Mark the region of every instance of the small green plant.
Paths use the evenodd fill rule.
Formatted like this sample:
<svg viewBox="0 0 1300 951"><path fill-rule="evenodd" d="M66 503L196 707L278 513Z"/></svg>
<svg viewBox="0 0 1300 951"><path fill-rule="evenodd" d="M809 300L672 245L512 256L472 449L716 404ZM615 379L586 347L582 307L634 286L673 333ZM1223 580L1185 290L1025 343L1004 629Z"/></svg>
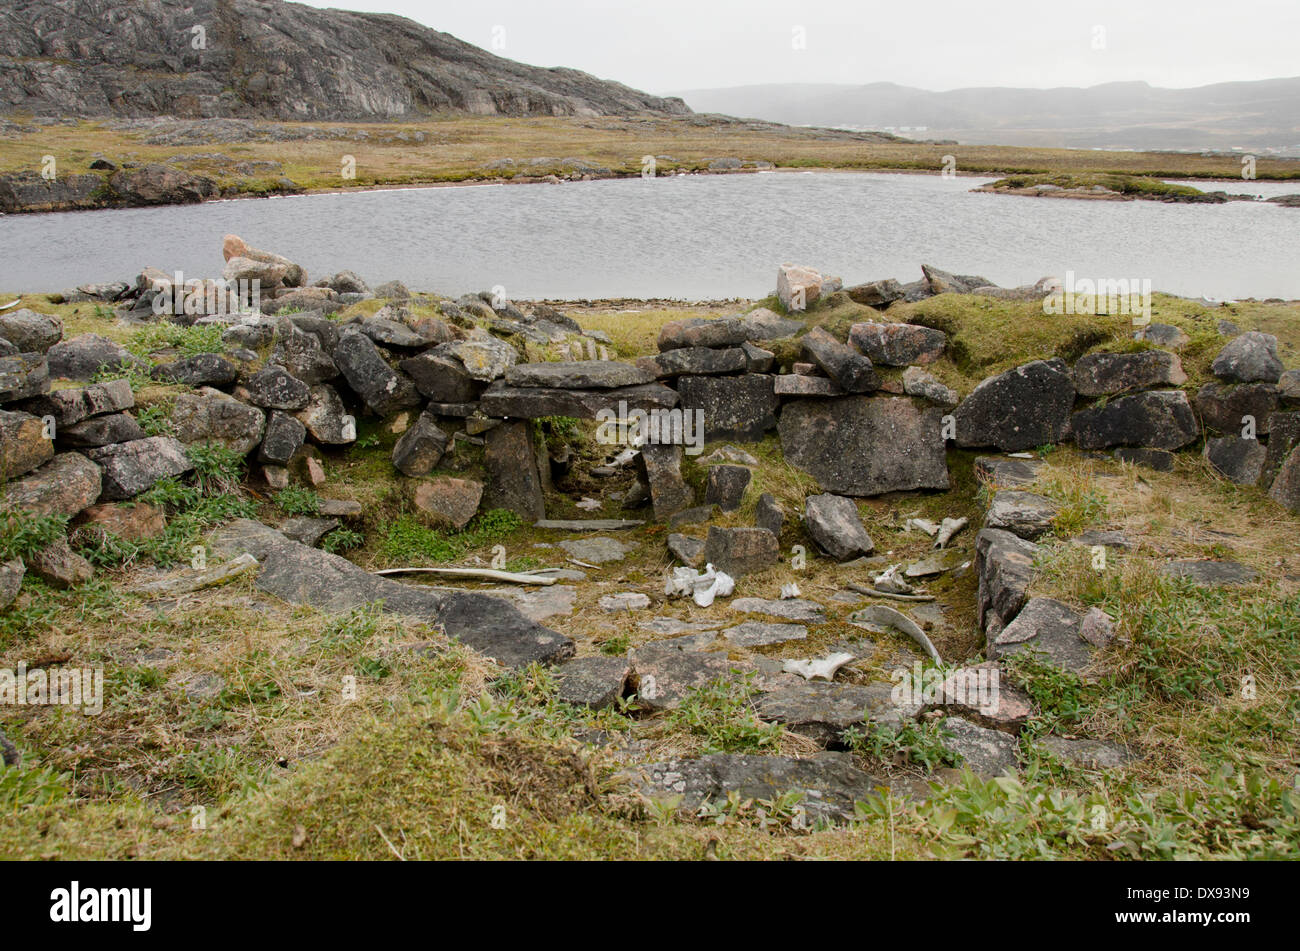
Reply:
<svg viewBox="0 0 1300 951"><path fill-rule="evenodd" d="M147 436L163 436L174 435L174 428L171 421L171 416L167 407L160 405L156 405L137 410L136 420Z"/></svg>
<svg viewBox="0 0 1300 951"><path fill-rule="evenodd" d="M285 514L298 516L319 514L321 505L320 496L313 490L305 487L291 486L276 492L272 496L272 502Z"/></svg>
<svg viewBox="0 0 1300 951"><path fill-rule="evenodd" d="M400 516L388 525L380 545L380 554L388 560L408 564L418 559L444 563L459 558L467 551L493 543L511 533L522 525L522 517L503 508L481 513L462 532L452 533L432 529L420 523L415 517L407 515Z"/></svg>
<svg viewBox="0 0 1300 951"><path fill-rule="evenodd" d="M842 733L842 739L851 749L887 763L894 763L899 760L921 766L928 772L937 767L960 765L961 758L947 749L942 742L948 735L937 722L916 722L908 720L897 727L871 722L866 731L853 726Z"/></svg>
<svg viewBox="0 0 1300 951"><path fill-rule="evenodd" d="M737 679L722 677L690 692L679 706L668 715L665 723L672 729L683 729L695 735L704 737L706 752L769 752L777 747L783 734L781 724L761 722L753 708L752 699L759 691L755 685L753 672L747 672Z"/></svg>
<svg viewBox="0 0 1300 951"><path fill-rule="evenodd" d="M215 443L190 445L185 452L195 467L195 479L201 494L208 497L233 493L243 481L246 464L243 454Z"/></svg>
<svg viewBox="0 0 1300 951"><path fill-rule="evenodd" d="M610 637L600 642L600 650L602 654L609 656L622 656L626 654L631 642L627 634L621 633Z"/></svg>
<svg viewBox="0 0 1300 951"><path fill-rule="evenodd" d="M359 548L364 544L365 539L363 534L354 530L345 527L341 527L329 533L322 541L320 546L322 550L334 554Z"/></svg>
<svg viewBox="0 0 1300 951"><path fill-rule="evenodd" d="M1007 658L1004 666L1013 683L1030 695L1039 711L1030 729L1035 733L1043 733L1055 729L1076 726L1092 713L1097 699L1097 688L1085 683L1078 675L1047 663L1037 651L1023 649Z"/></svg>
<svg viewBox="0 0 1300 951"><path fill-rule="evenodd" d="M41 515L6 506L0 509L0 561L8 561L15 558L24 558L50 545L66 532L66 517L54 515Z"/></svg>

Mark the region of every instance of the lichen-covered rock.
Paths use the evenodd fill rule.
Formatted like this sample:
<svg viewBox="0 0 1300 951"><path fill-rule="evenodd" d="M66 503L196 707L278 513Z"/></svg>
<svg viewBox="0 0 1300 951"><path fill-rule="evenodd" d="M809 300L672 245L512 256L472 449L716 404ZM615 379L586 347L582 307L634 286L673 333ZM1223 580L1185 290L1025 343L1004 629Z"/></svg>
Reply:
<svg viewBox="0 0 1300 951"><path fill-rule="evenodd" d="M1131 446L1169 450L1176 450L1193 442L1200 436L1200 430L1185 392L1175 391L1148 391L1110 401L1103 406L1082 410L1071 416L1071 426L1076 443L1082 449L1102 449L1117 446Z"/></svg>
<svg viewBox="0 0 1300 951"><path fill-rule="evenodd" d="M747 374L739 377L680 376L676 384L683 412L699 411L703 413L704 435L707 440L757 441L768 431L775 428L778 400L773 388L773 376L761 374Z"/></svg>
<svg viewBox="0 0 1300 951"><path fill-rule="evenodd" d="M610 389L652 383L656 376L651 372L631 364L608 360L581 361L516 364L506 369L505 374L506 383L511 386L571 389Z"/></svg>
<svg viewBox="0 0 1300 951"><path fill-rule="evenodd" d="M1079 395L1087 397L1116 394L1153 388L1178 386L1188 380L1177 355L1161 350L1153 349L1131 353L1096 353L1083 356L1076 363L1073 369L1074 386Z"/></svg>
<svg viewBox="0 0 1300 951"><path fill-rule="evenodd" d="M947 335L939 330L912 324L864 322L851 325L849 336L849 343L867 356L874 363L889 366L927 365L938 359L946 349L948 340Z"/></svg>
<svg viewBox="0 0 1300 951"><path fill-rule="evenodd" d="M985 528L978 533L976 540L976 570L978 581L978 618L982 629L997 632L1017 615L1027 600L1029 585L1032 579L1035 561L1042 552L1041 547L1004 530Z"/></svg>
<svg viewBox="0 0 1300 951"><path fill-rule="evenodd" d="M58 439L61 445L76 448L101 446L144 438L147 434L132 416L126 413L114 413L90 418L58 430Z"/></svg>
<svg viewBox="0 0 1300 951"><path fill-rule="evenodd" d="M439 525L457 531L464 529L478 511L484 488L482 484L473 480L445 477L418 483L413 495L413 502L416 508L428 515Z"/></svg>
<svg viewBox="0 0 1300 951"><path fill-rule="evenodd" d="M107 501L128 499L150 488L161 478L177 476L194 469L194 464L186 455L184 445L174 437L157 436L88 450L85 454L103 470L101 498Z"/></svg>
<svg viewBox="0 0 1300 951"><path fill-rule="evenodd" d="M218 387L231 385L238 379L239 371L235 364L221 355L213 353L204 353L181 359L155 367L151 373L154 379L166 382L179 383L192 386L207 386Z"/></svg>
<svg viewBox="0 0 1300 951"><path fill-rule="evenodd" d="M322 445L342 445L354 442L356 438L355 420L347 413L337 391L327 383L310 387L307 406L293 414L302 423L313 440Z"/></svg>
<svg viewBox="0 0 1300 951"><path fill-rule="evenodd" d="M145 367L145 362L121 345L101 335L86 333L62 341L52 346L47 354L49 376L53 379L91 380L102 370L117 370L124 366Z"/></svg>
<svg viewBox="0 0 1300 951"><path fill-rule="evenodd" d="M306 428L300 420L280 410L272 410L269 415L264 436L257 457L260 462L280 466L287 466L299 449L303 446L306 436Z"/></svg>
<svg viewBox="0 0 1300 951"><path fill-rule="evenodd" d="M35 397L48 393L50 386L50 374L46 357L35 353L0 356L0 404Z"/></svg>
<svg viewBox="0 0 1300 951"><path fill-rule="evenodd" d="M704 559L718 570L737 578L763 570L776 564L779 559L779 546L776 538L771 532L758 528L722 528L710 526L705 544Z"/></svg>
<svg viewBox="0 0 1300 951"><path fill-rule="evenodd" d="M1227 381L1245 383L1259 382L1276 383L1284 369L1278 354L1276 336L1256 331L1249 331L1234 338L1220 352L1212 363L1211 370L1214 375Z"/></svg>
<svg viewBox="0 0 1300 951"><path fill-rule="evenodd" d="M51 587L62 589L72 588L88 582L93 576L94 572L93 566L83 557L72 551L66 538L60 537L42 549L28 556L26 560L27 569Z"/></svg>
<svg viewBox="0 0 1300 951"><path fill-rule="evenodd" d="M380 416L386 416L403 409L421 405L420 397L413 381L390 366L372 340L362 333L343 333L333 355L336 363L349 385L374 413Z"/></svg>
<svg viewBox="0 0 1300 951"><path fill-rule="evenodd" d="M45 426L41 420L26 413L0 410L0 483L26 474L51 459L54 454L53 441L47 437Z"/></svg>
<svg viewBox="0 0 1300 951"><path fill-rule="evenodd" d="M25 411L39 417L52 416L59 427L72 425L90 417L131 409L136 404L129 380L118 379L81 388L64 388L26 401L22 406Z"/></svg>
<svg viewBox="0 0 1300 951"><path fill-rule="evenodd" d="M851 499L831 494L808 496L805 502L805 524L811 536L819 547L837 561L844 562L859 556L873 554L874 544L861 522L856 505Z"/></svg>
<svg viewBox="0 0 1300 951"><path fill-rule="evenodd" d="M1262 473L1267 451L1259 440L1228 436L1208 439L1203 450L1204 457L1217 472L1237 485L1253 485L1258 482Z"/></svg>
<svg viewBox="0 0 1300 951"><path fill-rule="evenodd" d="M649 443L643 445L637 459L638 469L648 487L655 519L662 520L690 507L694 501L694 491L685 481L681 473L683 450L680 445Z"/></svg>
<svg viewBox="0 0 1300 951"><path fill-rule="evenodd" d="M955 410L955 442L961 448L995 447L1006 452L1015 452L1060 442L1066 430L1075 396L1072 380L1063 361L1035 361L982 381Z"/></svg>
<svg viewBox="0 0 1300 951"><path fill-rule="evenodd" d="M484 460L488 478L486 490L486 504L489 509L501 508L513 511L529 521L535 521L545 517L545 504L540 474L530 424L523 421L508 421L489 430L484 434L485 444Z"/></svg>
<svg viewBox="0 0 1300 951"><path fill-rule="evenodd" d="M945 749L959 756L964 764L974 772L988 776L997 776L1014 772L1017 766L1019 744L1015 737L999 730L982 727L958 717L946 717L939 723L944 735L940 742Z"/></svg>
<svg viewBox="0 0 1300 951"><path fill-rule="evenodd" d="M63 337L63 324L59 318L37 313L25 308L7 312L0 312L0 337L12 343L19 353L45 353Z"/></svg>
<svg viewBox="0 0 1300 951"><path fill-rule="evenodd" d="M215 389L204 388L192 393L183 393L177 396L173 407L172 422L177 437L183 444L214 443L241 454L250 453L261 441L265 431L266 418L262 410L242 402Z"/></svg>
<svg viewBox="0 0 1300 951"><path fill-rule="evenodd" d="M1042 496L1018 490L1003 490L995 494L986 515L985 525L989 528L1006 530L1026 540L1033 541L1050 531L1059 510L1056 504Z"/></svg>
<svg viewBox="0 0 1300 951"><path fill-rule="evenodd" d="M269 365L245 380L243 384L247 401L253 405L271 410L292 411L304 409L308 403L310 395L310 388L308 384L294 377L283 366Z"/></svg>
<svg viewBox="0 0 1300 951"><path fill-rule="evenodd" d="M1279 400L1276 387L1269 383L1225 384L1212 382L1204 385L1196 394L1195 406L1207 428L1228 435L1243 435L1247 427L1258 435L1267 435L1271 428L1271 418L1278 408Z"/></svg>
<svg viewBox="0 0 1300 951"><path fill-rule="evenodd" d="M717 504L721 511L726 512L736 511L740 506L746 490L752 478L752 472L744 466L728 465L717 465L710 467L706 480L705 504Z"/></svg>
<svg viewBox="0 0 1300 951"><path fill-rule="evenodd" d="M40 515L60 515L70 518L95 502L101 493L102 479L100 467L78 452L57 453L51 460L25 476L4 486L4 497L6 502L16 508L28 510Z"/></svg>
<svg viewBox="0 0 1300 951"><path fill-rule="evenodd" d="M879 378L871 360L838 340L822 328L816 326L801 339L803 352L847 393L866 393L879 388Z"/></svg>
<svg viewBox="0 0 1300 951"><path fill-rule="evenodd" d="M855 397L832 400L798 399L784 405L780 421L780 438L785 460L812 475L824 491L842 495L861 496L919 489L948 489L949 482L943 436L942 413L936 408L922 407L905 397Z"/></svg>
<svg viewBox="0 0 1300 951"><path fill-rule="evenodd" d="M445 454L448 443L448 435L437 425L436 418L426 411L396 442L392 456L394 466L405 475L415 477L426 475L437 466Z"/></svg>

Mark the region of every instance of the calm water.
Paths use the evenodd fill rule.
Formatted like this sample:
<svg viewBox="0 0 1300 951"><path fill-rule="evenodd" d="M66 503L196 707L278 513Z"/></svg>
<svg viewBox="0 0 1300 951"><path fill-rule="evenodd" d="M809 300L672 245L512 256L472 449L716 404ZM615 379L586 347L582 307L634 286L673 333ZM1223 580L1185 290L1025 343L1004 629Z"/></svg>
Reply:
<svg viewBox="0 0 1300 951"><path fill-rule="evenodd" d="M132 279L146 264L195 276L219 276L221 236L230 231L302 263L313 277L351 268L373 284L397 278L415 288L454 295L499 285L516 298L668 297L690 299L763 296L774 287L776 265L787 261L815 265L852 283L877 278L916 279L922 262L1012 285L1071 270L1079 277L1150 278L1155 289L1190 296L1300 298L1300 210L1250 203L1204 206L1039 199L969 193L984 180L920 175L837 173L773 173L524 186L444 187L222 202L193 206L0 217L0 291L51 291L89 282Z"/></svg>

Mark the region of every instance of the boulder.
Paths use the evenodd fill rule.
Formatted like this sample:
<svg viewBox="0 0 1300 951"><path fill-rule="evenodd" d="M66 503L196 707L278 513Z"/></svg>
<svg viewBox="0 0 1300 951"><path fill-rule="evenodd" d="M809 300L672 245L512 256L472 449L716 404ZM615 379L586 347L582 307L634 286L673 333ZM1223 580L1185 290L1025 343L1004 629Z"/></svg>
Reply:
<svg viewBox="0 0 1300 951"><path fill-rule="evenodd" d="M975 773L987 776L996 776L1013 773L1017 768L1019 743L1015 737L999 730L982 727L958 717L945 717L939 724L944 735L940 742L946 750L960 757L961 761Z"/></svg>
<svg viewBox="0 0 1300 951"><path fill-rule="evenodd" d="M1292 512L1300 513L1300 446L1296 446L1281 463L1269 489L1269 497Z"/></svg>
<svg viewBox="0 0 1300 951"><path fill-rule="evenodd" d="M751 342L785 339L801 331L805 326L803 322L782 316L767 308L760 307L733 318L743 329L746 341Z"/></svg>
<svg viewBox="0 0 1300 951"><path fill-rule="evenodd" d="M81 388L69 388L53 391L45 395L32 398L22 405L24 410L38 417L53 416L58 427L72 425L90 417L129 409L135 405L134 396L129 380L118 379Z"/></svg>
<svg viewBox="0 0 1300 951"><path fill-rule="evenodd" d="M1078 674L1083 674L1091 663L1094 647L1081 637L1082 615L1062 602L1050 598L1036 597L1030 599L1016 617L999 632L988 639L987 652L990 659L999 659L1028 650L1035 652L1041 660L1055 667Z"/></svg>
<svg viewBox="0 0 1300 951"><path fill-rule="evenodd" d="M657 379L673 378L682 375L713 375L743 372L762 372L767 368L754 369L750 366L751 360L746 350L739 347L716 349L704 347L683 347L664 351L656 356L640 358L636 364ZM773 355L768 354L769 361L768 366Z"/></svg>
<svg viewBox="0 0 1300 951"><path fill-rule="evenodd" d="M975 567L978 580L977 607L977 618L983 630L997 632L1017 615L1027 600L1028 587L1032 579L1035 560L1042 554L1041 547L1000 529L984 528L977 534Z"/></svg>
<svg viewBox="0 0 1300 951"><path fill-rule="evenodd" d="M1279 395L1282 399L1292 403L1300 402L1300 369L1284 371L1279 378L1277 385Z"/></svg>
<svg viewBox="0 0 1300 951"><path fill-rule="evenodd" d="M518 362L518 352L509 344L494 337L486 336L478 338L453 342L441 345L434 350L438 353L449 355L459 360L473 379L484 382L490 382L503 376L508 369Z"/></svg>
<svg viewBox="0 0 1300 951"><path fill-rule="evenodd" d="M556 679L556 698L564 702L593 709L602 709L613 705L622 695L630 670L629 661L623 657L592 656L570 660L558 669Z"/></svg>
<svg viewBox="0 0 1300 951"><path fill-rule="evenodd" d="M1081 410L1071 417L1071 426L1077 445L1082 449L1091 450L1122 446L1135 446L1154 449L1175 450L1194 442L1200 436L1200 430L1186 394L1178 390L1147 391L1109 401L1103 406Z"/></svg>
<svg viewBox="0 0 1300 951"><path fill-rule="evenodd" d="M1268 435L1271 425L1271 417L1278 408L1279 402L1277 390L1272 384L1262 383L1234 385L1210 382L1204 385L1196 394L1195 407L1207 428L1226 434L1242 435L1248 416L1254 420L1254 432L1259 435Z"/></svg>
<svg viewBox="0 0 1300 951"><path fill-rule="evenodd" d="M846 292L852 301L857 303L878 308L884 307L896 300L903 298L905 294L903 287L896 279L883 279L846 288ZM873 361L882 363L873 356Z"/></svg>
<svg viewBox="0 0 1300 951"><path fill-rule="evenodd" d="M985 524L987 528L1009 531L1026 540L1033 541L1050 531L1059 512L1055 503L1042 496L1018 490L1002 490L995 494L986 515Z"/></svg>
<svg viewBox="0 0 1300 951"><path fill-rule="evenodd" d="M1250 331L1233 338L1217 355L1211 366L1212 373L1221 379L1232 382L1245 383L1261 382L1276 383L1284 370L1277 349L1277 340L1275 336L1255 331Z"/></svg>
<svg viewBox="0 0 1300 951"><path fill-rule="evenodd" d="M1295 447L1300 444L1300 411L1273 414L1270 419L1270 432L1261 474L1260 485L1266 489L1270 486L1276 473Z"/></svg>
<svg viewBox="0 0 1300 951"><path fill-rule="evenodd" d="M1267 454L1265 446L1258 439L1247 439L1234 436L1207 438L1203 452L1203 456L1217 472L1235 484L1244 485L1254 485L1259 481Z"/></svg>
<svg viewBox="0 0 1300 951"><path fill-rule="evenodd" d="M74 588L87 582L93 577L94 571L93 566L84 558L71 550L68 540L63 536L39 551L27 556L25 568L50 586L59 589Z"/></svg>
<svg viewBox="0 0 1300 951"><path fill-rule="evenodd" d="M720 679L736 680L745 672L753 669L749 663L731 660L725 653L707 653L689 650L680 650L668 645L647 645L631 652L631 687L636 692L638 707L654 712L676 708L694 691Z"/></svg>
<svg viewBox="0 0 1300 951"><path fill-rule="evenodd" d="M1040 737L1037 743L1055 757L1078 768L1095 771L1122 768L1137 759L1137 755L1124 747L1114 743L1084 738L1069 739L1052 735Z"/></svg>
<svg viewBox="0 0 1300 951"><path fill-rule="evenodd" d="M532 663L555 663L573 655L573 641L530 620L508 601L477 592L461 591L448 592L406 585L370 574L346 559L287 540L282 534L251 520L237 520L215 531L211 543L215 556L227 559L250 553L261 564L255 582L260 589L293 604L307 604L325 612L344 613L375 603L386 614L410 617L441 628L451 637L508 667L520 668Z"/></svg>
<svg viewBox="0 0 1300 951"><path fill-rule="evenodd" d="M771 532L758 528L722 528L710 526L705 544L704 559L718 570L737 578L763 570L776 564L779 559L779 547L777 539Z"/></svg>
<svg viewBox="0 0 1300 951"><path fill-rule="evenodd" d="M1079 395L1089 397L1117 394L1154 388L1179 386L1188 380L1179 359L1174 353L1153 349L1131 353L1096 353L1083 356L1076 363L1073 369L1074 388Z"/></svg>
<svg viewBox="0 0 1300 951"><path fill-rule="evenodd" d="M276 328L276 343L267 364L282 367L295 378L309 385L323 384L337 377L340 371L332 357L322 347L321 340L315 335L299 328L293 320L282 319Z"/></svg>
<svg viewBox="0 0 1300 951"><path fill-rule="evenodd" d="M146 363L118 343L96 334L86 333L62 341L51 347L47 354L49 376L53 379L91 380L102 370L116 370L124 366L147 367Z"/></svg>
<svg viewBox="0 0 1300 951"><path fill-rule="evenodd" d="M1075 394L1071 378L1063 361L1056 359L1048 361L1034 361L981 382L955 409L956 443L961 448L994 447L1006 452L1015 452L1060 442L1065 434Z"/></svg>
<svg viewBox="0 0 1300 951"><path fill-rule="evenodd" d="M308 384L294 377L283 366L269 365L245 380L243 384L247 402L259 407L270 410L293 411L306 408L310 395L310 388Z"/></svg>
<svg viewBox="0 0 1300 951"><path fill-rule="evenodd" d="M978 288L994 286L992 282L983 277L971 275L957 275L941 270L930 265L923 264L922 269L924 277L929 286L930 292L935 295L946 293L972 293Z"/></svg>
<svg viewBox="0 0 1300 951"><path fill-rule="evenodd" d="M437 403L468 403L476 401L487 385L474 378L459 359L449 354L428 351L417 356L402 360L399 365L400 370L413 379L418 390L423 396Z"/></svg>
<svg viewBox="0 0 1300 951"><path fill-rule="evenodd" d="M1190 337L1176 326L1160 323L1151 323L1136 331L1134 335L1135 339L1148 342L1158 347L1174 350L1179 350L1187 346L1190 341Z"/></svg>
<svg viewBox="0 0 1300 951"><path fill-rule="evenodd" d="M184 444L214 443L241 454L247 454L259 445L265 432L266 419L263 411L233 398L215 389L204 388L192 393L183 393L177 396L173 407L172 422L177 439Z"/></svg>
<svg viewBox="0 0 1300 951"><path fill-rule="evenodd" d="M156 380L193 386L226 386L232 384L238 379L239 371L235 364L218 354L212 353L205 353L181 359L155 367L150 374Z"/></svg>
<svg viewBox="0 0 1300 951"><path fill-rule="evenodd" d="M756 441L776 426L775 412L779 403L773 388L773 376L760 374L747 374L739 377L684 376L678 377L677 390L683 412L702 411L705 437L709 441L719 440Z"/></svg>
<svg viewBox="0 0 1300 951"><path fill-rule="evenodd" d="M945 351L948 341L947 335L941 331L923 326L903 323L887 323L864 322L853 324L849 333L849 343L877 364L892 366L927 365L938 359Z"/></svg>
<svg viewBox="0 0 1300 951"><path fill-rule="evenodd" d="M303 269L283 256L249 246L242 238L232 234L223 237L223 258L228 261L235 256L284 266L286 270L284 281L288 286L301 287L307 283L307 276Z"/></svg>
<svg viewBox="0 0 1300 951"><path fill-rule="evenodd" d="M702 560L705 544L702 540L678 533L671 533L666 537L666 542L669 552L677 559L687 566L698 568L703 566Z"/></svg>
<svg viewBox="0 0 1300 951"><path fill-rule="evenodd" d="M892 688L888 684L877 683L864 686L830 682L802 682L762 694L756 701L756 709L760 719L781 723L791 732L807 736L823 747L841 743L844 732L852 727L863 731L871 723L897 728L903 720L914 718L919 709L918 704L894 704L890 696Z"/></svg>
<svg viewBox="0 0 1300 951"><path fill-rule="evenodd" d="M355 423L347 413L339 396L333 387L326 383L310 387L307 406L293 414L303 424L313 440L322 445L341 445L354 442L356 438Z"/></svg>
<svg viewBox="0 0 1300 951"><path fill-rule="evenodd" d="M187 457L183 443L171 437L157 436L87 450L86 455L102 469L102 498L107 501L128 499L152 487L161 478L177 476L193 470L195 464Z"/></svg>
<svg viewBox="0 0 1300 951"><path fill-rule="evenodd" d="M323 537L339 527L340 523L337 519L313 517L294 517L286 520L281 524L279 529L288 539L310 547L316 547Z"/></svg>
<svg viewBox="0 0 1300 951"><path fill-rule="evenodd" d="M545 506L541 480L536 461L537 457L533 443L531 425L523 421L508 421L484 433L485 446L484 461L487 474L486 504L489 509L503 508L515 512L532 523L545 517Z"/></svg>
<svg viewBox="0 0 1300 951"><path fill-rule="evenodd" d="M102 476L100 467L78 452L63 452L55 455L51 460L32 472L3 486L6 504L41 515L59 515L70 518L95 502L102 492Z"/></svg>
<svg viewBox="0 0 1300 951"><path fill-rule="evenodd" d="M607 360L516 364L505 371L505 381L510 386L570 389L611 389L652 383L655 378L653 373L630 364Z"/></svg>
<svg viewBox="0 0 1300 951"><path fill-rule="evenodd" d="M837 279L823 277L819 272L810 267L784 264L778 268L777 296L786 311L802 311L821 297L833 291L839 284Z"/></svg>
<svg viewBox="0 0 1300 951"><path fill-rule="evenodd" d="M465 528L477 512L484 492L483 484L473 480L445 477L429 481L423 481L416 486L413 497L415 507L432 518L439 526L458 531Z"/></svg>
<svg viewBox="0 0 1300 951"><path fill-rule="evenodd" d="M50 387L50 376L46 357L34 353L0 356L0 403L4 403L36 397L48 392Z"/></svg>
<svg viewBox="0 0 1300 951"><path fill-rule="evenodd" d="M127 542L139 542L158 536L165 528L165 513L161 507L141 502L123 503L109 502L91 505L82 512L78 520L80 527L96 529Z"/></svg>
<svg viewBox="0 0 1300 951"><path fill-rule="evenodd" d="M953 390L945 385L928 372L916 366L910 366L903 372L903 392L907 395L926 399L943 406L956 406L959 401L959 395Z"/></svg>
<svg viewBox="0 0 1300 951"><path fill-rule="evenodd" d="M42 420L23 412L12 412L0 410L0 483L26 474L51 459L54 454L54 443L46 436L45 426Z"/></svg>
<svg viewBox="0 0 1300 951"><path fill-rule="evenodd" d="M822 328L816 327L809 331L801 340L803 352L846 392L855 393L869 392L878 388L879 380L871 360L842 343Z"/></svg>
<svg viewBox="0 0 1300 951"><path fill-rule="evenodd" d="M420 405L420 397L413 381L390 366L372 340L359 332L343 333L334 352L334 360L350 386L376 415L386 416L400 410Z"/></svg>
<svg viewBox="0 0 1300 951"><path fill-rule="evenodd" d="M728 641L739 647L750 648L774 645L807 638L807 629L805 625L751 621L723 630L723 635Z"/></svg>
<svg viewBox="0 0 1300 951"><path fill-rule="evenodd" d="M221 190L216 181L205 176L196 175L170 166L154 163L150 163L134 169L120 169L109 176L108 187L119 202L132 206L173 205L201 202L218 196Z"/></svg>
<svg viewBox="0 0 1300 951"><path fill-rule="evenodd" d="M449 437L437 424L435 416L426 411L415 423L403 433L394 446L392 457L394 466L405 475L414 477L425 476L440 463L447 449Z"/></svg>
<svg viewBox="0 0 1300 951"><path fill-rule="evenodd" d="M730 348L737 347L749 338L745 327L738 318L733 316L720 318L688 318L663 324L658 339L658 348L661 352L683 348Z"/></svg>
<svg viewBox="0 0 1300 951"><path fill-rule="evenodd" d="M745 358L744 372L759 374L767 373L771 370L775 362L775 353L747 341L740 348ZM1295 388L1300 391L1300 384ZM1295 397L1300 400L1300 393Z"/></svg>
<svg viewBox="0 0 1300 951"><path fill-rule="evenodd" d="M723 809L732 794L742 801L759 799L773 801L792 791L803 794L799 804L811 821L846 822L856 818L855 803L871 799L885 782L858 769L848 753L825 752L810 758L717 753L694 759L676 759L630 767L617 775L634 792L651 800L672 800L685 815L696 814L705 803Z"/></svg>
<svg viewBox="0 0 1300 951"><path fill-rule="evenodd" d="M306 437L306 428L300 420L280 410L272 410L269 415L264 436L258 452L258 462L280 466L287 466L294 456L303 445Z"/></svg>
<svg viewBox="0 0 1300 951"><path fill-rule="evenodd" d="M805 502L805 523L810 536L819 547L837 561L844 562L860 556L871 555L874 551L874 543L863 526L856 505L851 499L831 494L808 496Z"/></svg>
<svg viewBox="0 0 1300 951"><path fill-rule="evenodd" d="M1237 562L1229 560L1220 561L1208 560L1176 560L1163 565L1160 570L1160 574L1165 577L1186 579L1199 586L1206 587L1220 587L1250 584L1258 580L1258 572Z"/></svg>
<svg viewBox="0 0 1300 951"><path fill-rule="evenodd" d="M736 511L740 506L746 489L752 478L752 472L746 467L731 465L719 465L710 467L706 482L705 504L716 504L722 512Z"/></svg>
<svg viewBox="0 0 1300 951"><path fill-rule="evenodd" d="M771 493L763 493L758 500L755 512L755 525L770 532L779 539L784 524L785 512Z"/></svg>
<svg viewBox="0 0 1300 951"><path fill-rule="evenodd" d="M45 353L63 337L63 324L59 318L37 313L25 308L0 313L0 337L11 342L19 353Z"/></svg>
<svg viewBox="0 0 1300 951"><path fill-rule="evenodd" d="M637 458L637 465L647 484L655 518L661 521L689 507L694 503L694 492L681 476L682 447L678 445L654 443L645 443Z"/></svg>
<svg viewBox="0 0 1300 951"><path fill-rule="evenodd" d="M14 559L0 564L0 610L8 608L18 596L25 573L25 566L21 559ZM0 746L5 738L0 733Z"/></svg>
<svg viewBox="0 0 1300 951"><path fill-rule="evenodd" d="M654 383L623 388L600 390L573 390L511 387L499 380L481 393L479 407L486 416L502 418L530 419L551 416L564 416L582 419L595 419L602 411L616 413L624 403L629 412L636 409L668 409L678 404L678 392L662 384Z"/></svg>
<svg viewBox="0 0 1300 951"><path fill-rule="evenodd" d="M979 456L974 459L974 474L981 483L996 487L1017 487L1033 483L1044 463L1041 459L1027 459L1004 457Z"/></svg>
<svg viewBox="0 0 1300 951"><path fill-rule="evenodd" d="M833 397L845 395L845 391L833 380L827 377L810 375L799 373L780 374L774 377L774 392L779 397Z"/></svg>
<svg viewBox="0 0 1300 951"><path fill-rule="evenodd" d="M800 399L785 404L780 418L780 440L786 461L811 474L825 492L853 496L870 496L889 492L922 489L948 489L949 483L940 409L921 407L906 397L853 397L832 400Z"/></svg>
<svg viewBox="0 0 1300 951"><path fill-rule="evenodd" d="M143 438L147 435L132 416L126 413L115 413L90 418L58 430L58 438L61 445L77 448L88 447L96 447Z"/></svg>

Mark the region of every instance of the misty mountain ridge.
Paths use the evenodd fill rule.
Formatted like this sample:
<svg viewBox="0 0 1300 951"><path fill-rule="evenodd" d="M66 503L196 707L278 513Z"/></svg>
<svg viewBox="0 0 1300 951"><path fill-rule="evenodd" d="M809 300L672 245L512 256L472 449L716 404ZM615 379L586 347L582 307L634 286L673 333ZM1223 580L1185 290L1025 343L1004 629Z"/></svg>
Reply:
<svg viewBox="0 0 1300 951"><path fill-rule="evenodd" d="M953 139L961 143L1084 148L1284 151L1300 155L1300 81L1299 77L1246 82L1223 83L1187 89L1160 88L1141 81L1118 82L1089 87L1026 88L976 87L937 92L885 82L862 85L832 84L771 84L685 91L680 95L694 109L793 124L899 131L914 138Z"/></svg>

